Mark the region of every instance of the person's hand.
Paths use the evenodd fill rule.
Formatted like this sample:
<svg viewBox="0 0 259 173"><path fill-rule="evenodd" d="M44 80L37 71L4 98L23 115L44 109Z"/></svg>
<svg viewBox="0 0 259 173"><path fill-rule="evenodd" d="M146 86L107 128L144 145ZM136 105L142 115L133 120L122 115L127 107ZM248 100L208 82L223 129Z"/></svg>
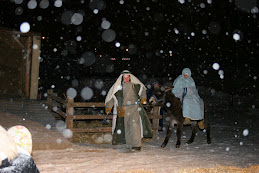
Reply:
<svg viewBox="0 0 259 173"><path fill-rule="evenodd" d="M111 113L111 108L107 107L105 110L106 114L109 113Z"/></svg>
<svg viewBox="0 0 259 173"><path fill-rule="evenodd" d="M141 100L141 104L147 104L146 98L142 98Z"/></svg>

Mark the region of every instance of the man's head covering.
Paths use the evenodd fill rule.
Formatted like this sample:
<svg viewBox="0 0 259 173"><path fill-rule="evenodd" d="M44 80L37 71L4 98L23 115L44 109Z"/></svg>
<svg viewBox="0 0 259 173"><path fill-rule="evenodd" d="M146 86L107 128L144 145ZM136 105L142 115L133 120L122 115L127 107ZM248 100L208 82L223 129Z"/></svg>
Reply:
<svg viewBox="0 0 259 173"><path fill-rule="evenodd" d="M153 85L158 84L160 83L158 81L154 81L153 84Z"/></svg>
<svg viewBox="0 0 259 173"><path fill-rule="evenodd" d="M112 98L115 100L116 103L117 100L114 95L117 91L122 89L122 78L124 74L130 75L130 79L131 83L136 84L140 84L140 87L139 96L140 94L143 90L143 89L147 89L146 88L142 82L129 71L127 70L125 70L121 72L121 74L113 85L110 89L106 97L105 102L105 103L109 102Z"/></svg>
<svg viewBox="0 0 259 173"><path fill-rule="evenodd" d="M182 74L184 77L184 74L188 74L189 77L191 77L191 70L189 68L185 68L182 70Z"/></svg>

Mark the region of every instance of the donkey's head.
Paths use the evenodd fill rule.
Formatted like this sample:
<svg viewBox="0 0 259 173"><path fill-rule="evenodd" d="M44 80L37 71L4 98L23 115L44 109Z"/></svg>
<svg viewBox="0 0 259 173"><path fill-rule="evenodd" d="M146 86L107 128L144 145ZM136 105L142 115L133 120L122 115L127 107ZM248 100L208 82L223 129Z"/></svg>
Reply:
<svg viewBox="0 0 259 173"><path fill-rule="evenodd" d="M172 92L172 88L174 87L165 87L164 90L161 90L153 93L157 98L157 99L161 100L161 106L163 109L167 114L172 114L174 112L178 110L180 111L182 108L181 109L181 104L180 99L178 99ZM169 116L171 115L167 115Z"/></svg>
<svg viewBox="0 0 259 173"><path fill-rule="evenodd" d="M163 88L161 89L155 89L152 93L152 95L149 101L152 105L159 104L161 105L163 101L164 93L164 89Z"/></svg>

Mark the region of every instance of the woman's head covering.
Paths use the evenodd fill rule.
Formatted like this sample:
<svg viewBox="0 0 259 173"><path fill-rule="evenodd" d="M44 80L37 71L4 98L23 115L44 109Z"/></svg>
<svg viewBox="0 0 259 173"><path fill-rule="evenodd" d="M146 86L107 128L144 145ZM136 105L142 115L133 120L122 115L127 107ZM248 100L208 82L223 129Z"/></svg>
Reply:
<svg viewBox="0 0 259 173"><path fill-rule="evenodd" d="M189 68L185 68L182 70L182 74L184 77L184 74L188 74L189 77L191 77L191 70Z"/></svg>
<svg viewBox="0 0 259 173"><path fill-rule="evenodd" d="M24 126L20 125L16 125L18 126L14 126L8 129L8 131L7 131L9 135L17 145L18 147L19 152L23 152L22 153L31 155L32 151L32 139L30 131Z"/></svg>

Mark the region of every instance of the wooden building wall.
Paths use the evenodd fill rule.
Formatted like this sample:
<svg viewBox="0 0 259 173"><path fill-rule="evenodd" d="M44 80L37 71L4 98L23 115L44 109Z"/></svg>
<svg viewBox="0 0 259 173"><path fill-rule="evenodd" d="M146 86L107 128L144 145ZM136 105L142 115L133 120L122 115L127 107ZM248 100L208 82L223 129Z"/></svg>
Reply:
<svg viewBox="0 0 259 173"><path fill-rule="evenodd" d="M32 99L37 99L38 86L39 64L40 48L41 42L41 38L39 34L32 33L28 33L24 34L19 32L3 28L0 28L0 94L8 96L18 96L27 98ZM37 44L37 48L33 50L33 44Z"/></svg>

